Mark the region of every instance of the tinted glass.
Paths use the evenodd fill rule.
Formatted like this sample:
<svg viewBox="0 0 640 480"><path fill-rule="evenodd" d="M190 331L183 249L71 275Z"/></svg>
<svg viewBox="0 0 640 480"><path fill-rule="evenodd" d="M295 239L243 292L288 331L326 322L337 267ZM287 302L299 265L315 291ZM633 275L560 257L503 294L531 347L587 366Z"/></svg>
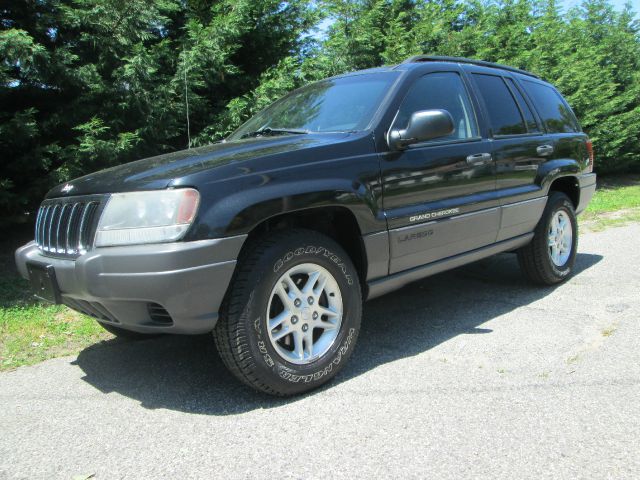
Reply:
<svg viewBox="0 0 640 480"><path fill-rule="evenodd" d="M479 90L483 98L489 115L489 119L494 135L510 135L527 133L527 129L519 109L512 95L501 77L497 76L480 74L473 74Z"/></svg>
<svg viewBox="0 0 640 480"><path fill-rule="evenodd" d="M322 81L307 86L295 91L276 102L252 118L231 135L230 139L237 139L248 133L266 128L303 130L311 132L350 131L364 129L369 124L387 91L397 77L396 73L387 72L382 73L358 75Z"/></svg>
<svg viewBox="0 0 640 480"><path fill-rule="evenodd" d="M556 90L549 86L540 83L523 80L522 83L527 93L532 100L547 129L551 133L575 132L580 130L576 119L573 113Z"/></svg>
<svg viewBox="0 0 640 480"><path fill-rule="evenodd" d="M527 124L529 132L535 132L539 131L535 118L528 104L519 90L512 79L508 78L505 79L514 95Z"/></svg>
<svg viewBox="0 0 640 480"><path fill-rule="evenodd" d="M415 112L424 110L441 109L448 111L452 115L454 126L454 133L448 136L438 138L431 141L455 140L478 137L477 128L474 114L463 83L459 75L453 72L438 72L423 76L414 83L403 100L394 124L394 128L402 129L407 127L411 115Z"/></svg>

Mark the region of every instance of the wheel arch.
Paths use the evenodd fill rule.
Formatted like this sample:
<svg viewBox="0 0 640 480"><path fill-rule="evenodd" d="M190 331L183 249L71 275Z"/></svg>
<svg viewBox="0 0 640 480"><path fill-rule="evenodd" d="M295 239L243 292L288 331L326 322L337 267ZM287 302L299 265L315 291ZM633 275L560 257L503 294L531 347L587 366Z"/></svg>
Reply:
<svg viewBox="0 0 640 480"><path fill-rule="evenodd" d="M577 178L581 171L578 163L572 159L556 159L545 163L539 171L537 176L536 181L549 196L552 191L558 191L566 194L571 200L575 208L578 208L580 197L580 188L578 178Z"/></svg>
<svg viewBox="0 0 640 480"><path fill-rule="evenodd" d="M549 195L555 191L563 193L567 195L571 201L575 209L577 209L580 201L580 186L577 177L573 176L563 176L552 181L549 187Z"/></svg>
<svg viewBox="0 0 640 480"><path fill-rule="evenodd" d="M295 228L301 228L318 232L331 238L343 248L353 263L358 273L361 287L365 288L368 264L366 251L362 237L362 233L355 214L348 208L344 206L326 206L324 207L315 207L290 211L269 217L254 226L248 233L248 237L240 253L240 257L264 236L274 232Z"/></svg>

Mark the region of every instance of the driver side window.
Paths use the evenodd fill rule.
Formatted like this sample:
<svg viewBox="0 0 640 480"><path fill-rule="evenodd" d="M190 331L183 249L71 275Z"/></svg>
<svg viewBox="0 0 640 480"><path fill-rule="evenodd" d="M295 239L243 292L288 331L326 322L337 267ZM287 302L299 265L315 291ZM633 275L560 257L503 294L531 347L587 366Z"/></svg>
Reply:
<svg viewBox="0 0 640 480"><path fill-rule="evenodd" d="M454 130L451 135L434 139L430 142L440 142L444 140L458 140L478 137L478 127L473 109L462 80L456 72L438 72L425 75L416 81L412 86L402 102L393 129L405 129L412 114L417 111L436 109L447 110L453 118Z"/></svg>

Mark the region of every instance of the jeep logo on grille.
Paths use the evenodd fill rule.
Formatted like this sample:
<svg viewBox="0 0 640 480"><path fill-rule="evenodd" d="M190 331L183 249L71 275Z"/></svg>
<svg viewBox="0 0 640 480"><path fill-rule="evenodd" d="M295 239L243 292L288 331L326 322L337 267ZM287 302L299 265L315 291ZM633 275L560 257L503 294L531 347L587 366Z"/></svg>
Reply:
<svg viewBox="0 0 640 480"><path fill-rule="evenodd" d="M66 185L62 188L62 191L63 193L67 193L73 189L74 188L73 185L69 184L64 184Z"/></svg>

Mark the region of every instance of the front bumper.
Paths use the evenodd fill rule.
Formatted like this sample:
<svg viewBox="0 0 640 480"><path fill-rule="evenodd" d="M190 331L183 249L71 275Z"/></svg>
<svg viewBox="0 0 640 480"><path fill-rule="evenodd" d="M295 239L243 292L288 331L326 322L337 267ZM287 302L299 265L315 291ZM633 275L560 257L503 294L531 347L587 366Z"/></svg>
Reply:
<svg viewBox="0 0 640 480"><path fill-rule="evenodd" d="M15 258L18 269L23 278L28 278L27 261L53 266L63 303L74 309L97 318L101 322L112 324L125 329L147 333L171 333L194 334L209 332L214 328L218 318L218 311L231 279L241 247L246 239L246 235L227 238L162 244L96 248L73 260L44 256L33 241L15 251ZM164 309L168 315L155 315Z"/></svg>
<svg viewBox="0 0 640 480"><path fill-rule="evenodd" d="M597 175L594 173L587 173L579 176L578 180L580 191L579 199L579 203L576 209L576 214L578 214L585 210L593 196L595 192L596 188L596 183Z"/></svg>

